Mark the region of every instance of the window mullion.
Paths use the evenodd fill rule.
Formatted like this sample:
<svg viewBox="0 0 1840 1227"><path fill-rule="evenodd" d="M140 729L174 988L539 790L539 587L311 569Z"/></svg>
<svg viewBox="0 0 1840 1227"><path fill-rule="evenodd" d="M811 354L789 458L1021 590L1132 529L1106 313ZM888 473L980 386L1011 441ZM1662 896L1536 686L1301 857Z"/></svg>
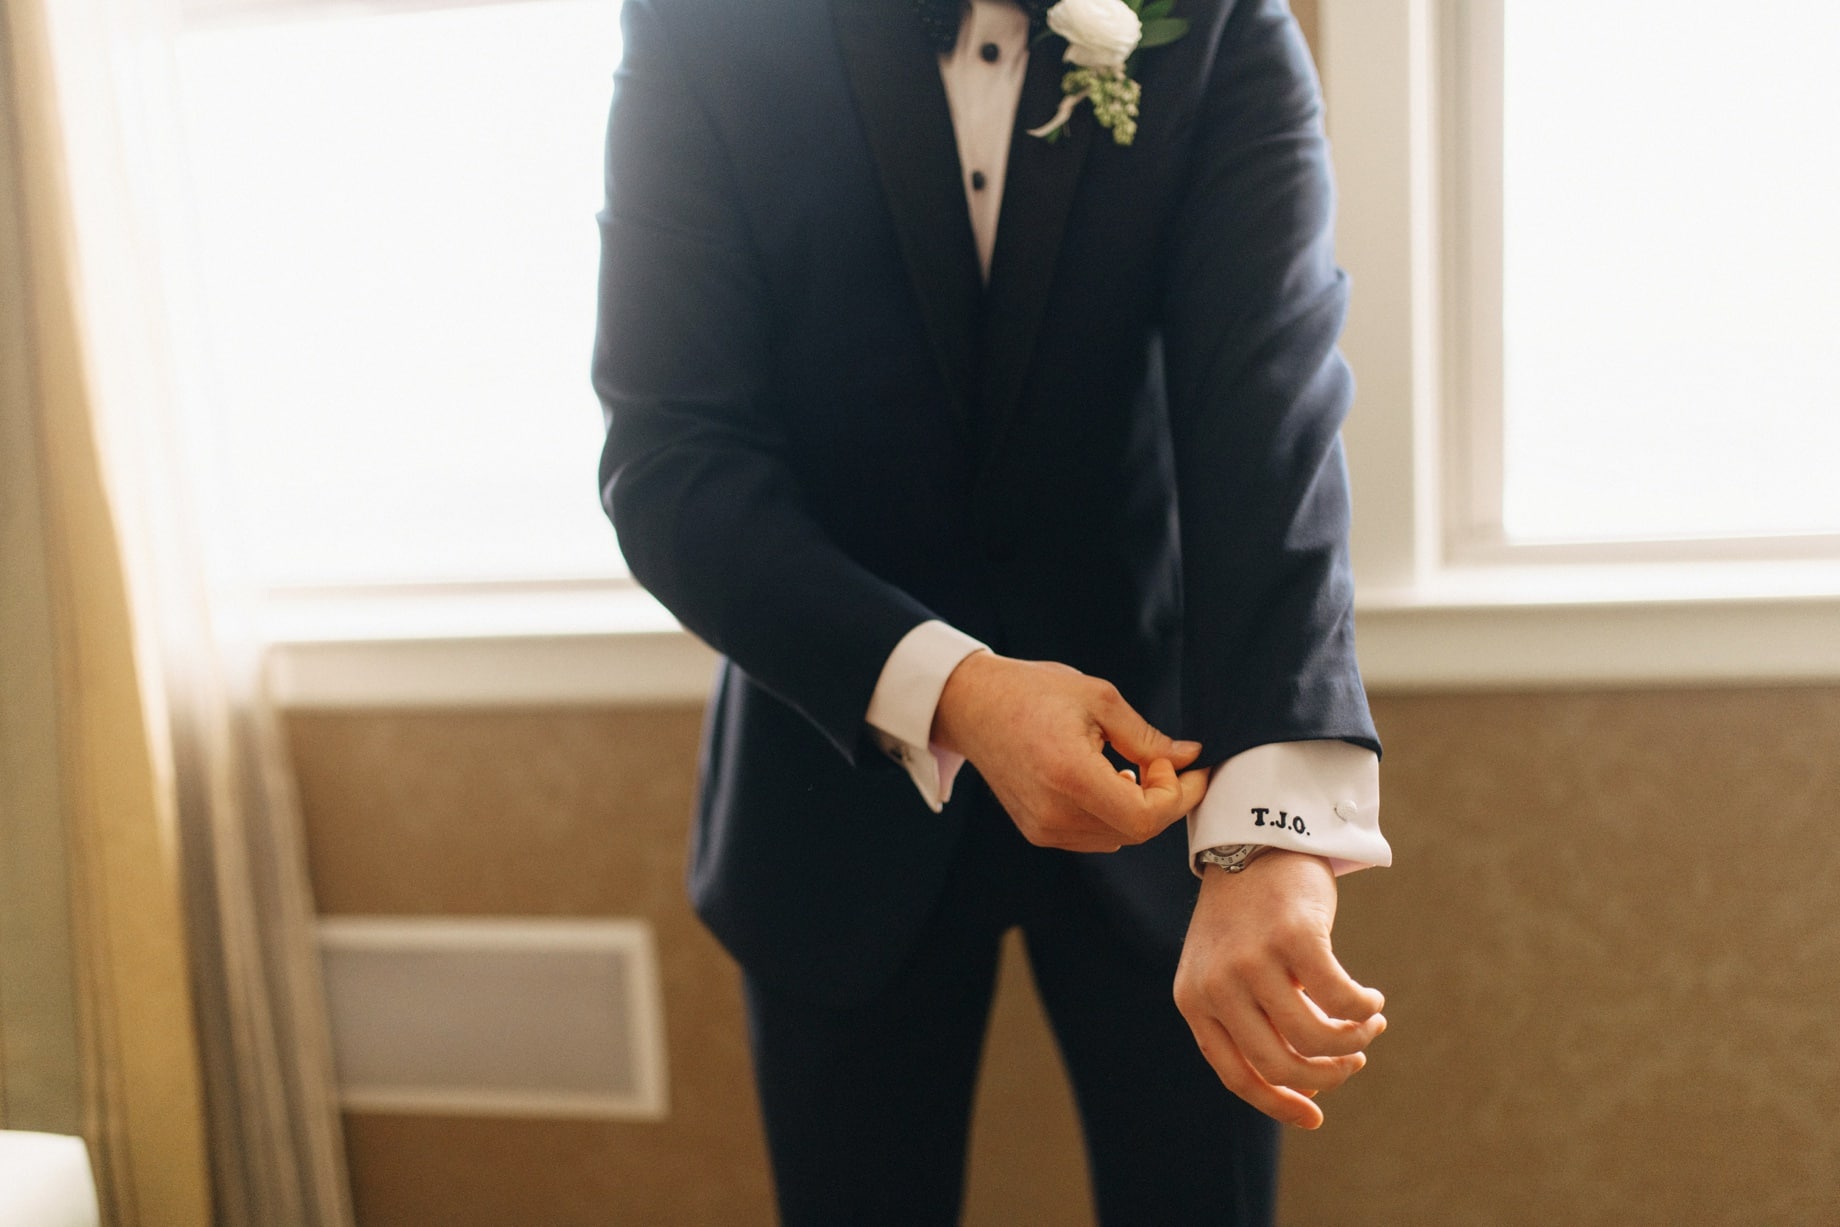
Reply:
<svg viewBox="0 0 1840 1227"><path fill-rule="evenodd" d="M1323 0L1320 17L1328 125L1342 187L1337 226L1337 250L1356 287L1342 346L1357 375L1357 403L1344 432L1356 502L1353 547L1359 590L1374 595L1414 590L1441 561L1437 395L1436 134L1432 126L1434 0Z"/></svg>

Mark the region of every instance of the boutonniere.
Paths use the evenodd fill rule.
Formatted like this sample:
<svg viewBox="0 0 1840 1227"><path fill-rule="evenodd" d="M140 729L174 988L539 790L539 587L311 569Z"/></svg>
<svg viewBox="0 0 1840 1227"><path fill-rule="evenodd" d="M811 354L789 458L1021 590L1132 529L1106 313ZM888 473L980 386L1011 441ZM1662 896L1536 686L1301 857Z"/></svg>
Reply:
<svg viewBox="0 0 1840 1227"><path fill-rule="evenodd" d="M1081 100L1089 100L1097 123L1110 130L1117 145L1131 145L1136 133L1142 86L1131 75L1138 52L1176 41L1190 29L1187 20L1170 16L1176 0L1059 0L1044 15L1050 32L1060 35L1069 44L1063 60L1076 66L1063 77L1063 99L1053 119L1027 134L1056 141Z"/></svg>

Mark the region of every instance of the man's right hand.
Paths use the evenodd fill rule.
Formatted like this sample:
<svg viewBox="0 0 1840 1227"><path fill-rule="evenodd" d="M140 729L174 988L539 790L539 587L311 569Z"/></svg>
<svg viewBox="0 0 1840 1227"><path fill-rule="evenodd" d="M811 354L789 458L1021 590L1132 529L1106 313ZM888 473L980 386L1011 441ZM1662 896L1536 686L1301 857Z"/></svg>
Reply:
<svg viewBox="0 0 1840 1227"><path fill-rule="evenodd" d="M932 741L967 758L977 769L1024 836L1035 845L1085 852L1107 852L1152 838L1198 805L1207 787L1207 771L1177 772L1195 760L1202 747L1192 742L1176 742L1155 729L1124 700L1112 684L1058 663L1022 661L980 651L966 658L951 672L936 708ZM1137 774L1117 771L1102 751L1108 743L1138 767Z"/></svg>

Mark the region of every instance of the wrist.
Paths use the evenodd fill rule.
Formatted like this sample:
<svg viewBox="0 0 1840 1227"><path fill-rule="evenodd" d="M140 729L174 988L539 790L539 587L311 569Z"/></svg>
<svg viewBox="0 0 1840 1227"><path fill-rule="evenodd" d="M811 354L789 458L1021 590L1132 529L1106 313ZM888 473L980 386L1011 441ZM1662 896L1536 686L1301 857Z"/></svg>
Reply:
<svg viewBox="0 0 1840 1227"><path fill-rule="evenodd" d="M933 745L964 758L971 758L968 746L969 731L976 722L976 712L982 705L993 671L998 670L1001 658L988 649L981 649L968 655L953 668L940 693L929 735Z"/></svg>
<svg viewBox="0 0 1840 1227"><path fill-rule="evenodd" d="M1335 876L1332 864L1327 858L1308 853L1273 846L1248 861L1239 872L1231 872L1205 862L1199 863L1203 891L1233 882L1265 881L1274 877L1293 878L1324 878L1333 886Z"/></svg>

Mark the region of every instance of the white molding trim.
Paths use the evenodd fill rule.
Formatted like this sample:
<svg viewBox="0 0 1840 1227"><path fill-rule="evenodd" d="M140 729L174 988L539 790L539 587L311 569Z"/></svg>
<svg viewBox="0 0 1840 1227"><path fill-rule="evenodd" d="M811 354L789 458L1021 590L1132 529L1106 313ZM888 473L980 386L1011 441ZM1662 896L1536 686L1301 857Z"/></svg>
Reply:
<svg viewBox="0 0 1840 1227"><path fill-rule="evenodd" d="M1566 689L1840 683L1840 597L1801 600L1602 602L1555 605L1427 605L1369 609L1357 613L1357 638L1364 677L1375 694L1431 690Z"/></svg>
<svg viewBox="0 0 1840 1227"><path fill-rule="evenodd" d="M1504 488L1502 210L1503 44L1504 0L1438 0L1435 44L1438 61L1429 67L1434 112L1430 120L1439 136L1438 203L1441 310L1435 334L1444 393L1435 422L1443 434L1434 442L1444 468L1441 505L1443 558L1467 561L1480 543L1506 548L1502 505Z"/></svg>
<svg viewBox="0 0 1840 1227"><path fill-rule="evenodd" d="M1357 633L1364 676L1375 693L1440 689L1527 688L1840 683L1840 597L1711 597L1693 600L1582 595L1566 601L1515 599L1478 588L1433 601L1407 594L1377 594L1357 611ZM271 694L287 709L546 708L576 706L694 706L705 700L717 657L683 630L628 633L611 630L593 634L532 634L436 639L405 638L283 643L270 648Z"/></svg>
<svg viewBox="0 0 1840 1227"><path fill-rule="evenodd" d="M391 1087L358 1088L339 1093L338 1104L345 1111L417 1116L463 1116L510 1117L547 1119L660 1120L667 1115L666 1111L635 1107L625 1099L581 1093L557 1092L527 1093L498 1091L483 1088L454 1091Z"/></svg>
<svg viewBox="0 0 1840 1227"><path fill-rule="evenodd" d="M1343 431L1356 510L1351 541L1358 587L1414 587L1436 568L1442 549L1438 412L1441 402L1439 324L1438 158L1441 140L1435 121L1433 73L1437 55L1433 0L1323 0L1318 9L1327 125L1338 187L1336 238L1338 259L1352 276L1352 295L1341 347L1356 374L1356 403Z"/></svg>
<svg viewBox="0 0 1840 1227"><path fill-rule="evenodd" d="M574 705L695 704L706 698L718 657L684 630L664 608L629 579L575 584L447 586L270 594L262 609L261 638L267 645L267 692L283 708L549 707Z"/></svg>
<svg viewBox="0 0 1840 1227"><path fill-rule="evenodd" d="M613 706L697 704L706 699L718 657L686 631L555 636L543 635L284 643L269 648L269 692L277 703L287 709Z"/></svg>

